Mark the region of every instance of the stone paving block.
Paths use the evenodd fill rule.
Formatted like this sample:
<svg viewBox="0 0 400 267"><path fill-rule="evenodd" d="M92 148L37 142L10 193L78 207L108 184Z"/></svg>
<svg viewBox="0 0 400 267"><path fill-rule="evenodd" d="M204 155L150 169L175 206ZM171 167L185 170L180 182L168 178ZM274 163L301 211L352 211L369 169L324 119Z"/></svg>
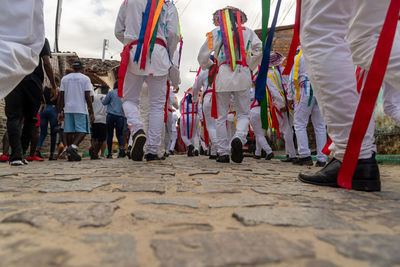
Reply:
<svg viewBox="0 0 400 267"><path fill-rule="evenodd" d="M100 261L92 264L98 266L128 267L138 266L137 259L136 243L134 237L129 234L103 233L96 234L86 234L81 240L82 242L90 245L96 252L96 257Z"/></svg>
<svg viewBox="0 0 400 267"><path fill-rule="evenodd" d="M151 192L155 193L164 194L166 191L165 186L161 183L130 183L128 184L124 184L114 189L114 191L125 192Z"/></svg>
<svg viewBox="0 0 400 267"><path fill-rule="evenodd" d="M337 215L332 211L324 209L312 208L254 208L252 209L243 209L234 212L233 217L237 218L242 223L247 226L253 226L261 224L267 224L281 226L311 227L319 229L337 229L360 230L359 226L347 222Z"/></svg>
<svg viewBox="0 0 400 267"><path fill-rule="evenodd" d="M306 246L301 246L285 239L273 232L246 232L233 232L213 233L197 234L187 235L177 239L156 239L151 241L151 245L157 257L160 261L160 266L166 267L187 266L195 267L208 266L252 266L270 263L277 263L287 260L303 258L313 258L315 255L312 247Z"/></svg>
<svg viewBox="0 0 400 267"><path fill-rule="evenodd" d="M240 195L240 196L221 198L212 202L208 205L211 208L237 207L245 207L266 206L272 206L278 203L276 200L266 197L262 196L244 195Z"/></svg>
<svg viewBox="0 0 400 267"><path fill-rule="evenodd" d="M192 213L184 213L172 212L168 211L164 213L148 211L134 211L131 215L135 220L142 221L147 221L155 223L181 224L189 224L187 225L199 223L204 224L208 224L206 220Z"/></svg>
<svg viewBox="0 0 400 267"><path fill-rule="evenodd" d="M58 181L50 181L44 184L44 186L38 191L41 193L52 193L69 192L73 192L75 191L80 192L87 191L85 192L90 192L99 187L108 185L111 183L109 182L104 181L88 180L83 180L79 181L68 182Z"/></svg>
<svg viewBox="0 0 400 267"><path fill-rule="evenodd" d="M142 199L136 201L139 203L144 204L152 204L167 205L182 206L199 209L200 201L196 199L187 198L173 197L166 197L164 198Z"/></svg>
<svg viewBox="0 0 400 267"><path fill-rule="evenodd" d="M318 192L315 188L315 187L304 186L299 184L297 185L293 185L271 184L266 185L268 186L260 187L252 187L251 189L255 192L262 194L278 194L282 195L299 196L304 195L309 196L311 192Z"/></svg>
<svg viewBox="0 0 400 267"><path fill-rule="evenodd" d="M206 175L217 175L221 172L217 170L205 170L203 171L193 172L189 173L189 176Z"/></svg>
<svg viewBox="0 0 400 267"><path fill-rule="evenodd" d="M39 209L33 209L20 212L9 216L2 220L2 223L24 223L32 226L41 228L49 224L52 220L56 220L60 224L64 226L67 225L73 225L79 227L102 227L111 224L113 213L119 207L113 204L96 204L89 206L76 206L67 208L47 207L43 207Z"/></svg>
<svg viewBox="0 0 400 267"><path fill-rule="evenodd" d="M51 267L66 266L67 263L71 256L68 252L60 248L47 248L41 249L31 252L21 253L16 254L20 257L11 257L14 259L9 259L9 255L0 255L3 260L0 264L2 266L13 266L36 267Z"/></svg>
<svg viewBox="0 0 400 267"><path fill-rule="evenodd" d="M359 260L367 261L371 263L371 266L391 266L400 265L400 255L399 251L400 235L382 234L318 234L317 237L321 240L333 245L336 249L336 251L346 257Z"/></svg>
<svg viewBox="0 0 400 267"><path fill-rule="evenodd" d="M155 231L156 234L173 234L185 232L190 231L211 232L214 228L212 225L203 223L173 223L175 224L170 224L163 227L163 229Z"/></svg>
<svg viewBox="0 0 400 267"><path fill-rule="evenodd" d="M14 179L16 178L11 179L7 178L8 179L0 179L0 192L19 192L32 191L32 189L40 185L42 183L38 181L33 181L30 179L24 180L26 179Z"/></svg>

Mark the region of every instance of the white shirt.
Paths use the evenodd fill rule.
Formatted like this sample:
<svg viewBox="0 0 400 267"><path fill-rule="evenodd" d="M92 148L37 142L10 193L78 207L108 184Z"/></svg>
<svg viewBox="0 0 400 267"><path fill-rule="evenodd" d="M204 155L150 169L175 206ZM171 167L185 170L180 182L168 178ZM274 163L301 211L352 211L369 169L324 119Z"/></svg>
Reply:
<svg viewBox="0 0 400 267"><path fill-rule="evenodd" d="M172 1L165 1L159 20L159 24L157 34L157 38L162 39L167 46L167 49L161 45L155 44L151 59L149 55L147 58L145 71L140 69L141 56L139 59L139 64L133 61L136 51L137 45L134 45L130 54L130 59L128 67L128 71L136 75L143 75L164 76L168 74L173 61L174 53L176 51L179 40L178 29L179 20L178 19L178 13L176 8ZM115 36L124 46L139 39L142 22L142 16L146 8L147 0L127 0L121 5L115 27Z"/></svg>
<svg viewBox="0 0 400 267"><path fill-rule="evenodd" d="M221 53L223 49L221 36L220 33L220 27L217 27L211 32L212 36L212 49L208 50L208 40L206 40L200 50L198 57L198 61L203 70L210 69L213 63L210 59L210 57L213 53L217 58L219 66L219 71L216 78L216 92L226 92L241 91L250 89L252 85L252 79L250 70L255 70L262 60L262 43L253 30L246 28L243 33L244 44L248 50L246 54L246 60L248 67L245 67L241 65L237 65L235 71L232 72L230 65L226 64L220 65L227 61L226 55Z"/></svg>
<svg viewBox="0 0 400 267"><path fill-rule="evenodd" d="M101 123L106 124L107 108L106 106L102 104L102 99L105 98L106 95L102 94L98 94L94 96L93 107L93 108L95 119L94 123Z"/></svg>
<svg viewBox="0 0 400 267"><path fill-rule="evenodd" d="M45 41L44 31L43 10L43 0L20 0L16 1L1 1L0 16L0 100L4 97L20 83L25 76L33 72L39 62L39 56Z"/></svg>
<svg viewBox="0 0 400 267"><path fill-rule="evenodd" d="M62 78L61 82L60 91L64 92L64 113L75 113L88 114L87 106L85 96L86 91L92 92L92 85L90 79L85 75L81 73L70 73Z"/></svg>

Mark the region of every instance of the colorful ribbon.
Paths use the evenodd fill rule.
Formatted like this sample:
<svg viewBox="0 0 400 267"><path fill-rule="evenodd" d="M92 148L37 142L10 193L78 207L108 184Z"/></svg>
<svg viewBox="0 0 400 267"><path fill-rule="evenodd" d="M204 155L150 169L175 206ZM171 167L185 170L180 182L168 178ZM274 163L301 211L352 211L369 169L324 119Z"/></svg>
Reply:
<svg viewBox="0 0 400 267"><path fill-rule="evenodd" d="M301 4L301 0L296 0L296 13L295 18L294 31L292 41L290 46L289 53L287 59L287 63L285 68L283 72L283 75L289 75L293 66L297 48L300 43L299 31L300 27Z"/></svg>

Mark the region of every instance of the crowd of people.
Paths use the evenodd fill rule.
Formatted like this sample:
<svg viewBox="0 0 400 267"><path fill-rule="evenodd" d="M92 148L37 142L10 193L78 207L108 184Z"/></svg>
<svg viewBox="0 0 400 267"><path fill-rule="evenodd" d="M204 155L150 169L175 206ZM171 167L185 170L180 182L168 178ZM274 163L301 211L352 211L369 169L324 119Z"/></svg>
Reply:
<svg viewBox="0 0 400 267"><path fill-rule="evenodd" d="M354 65L368 71L390 1L321 1L303 0L301 4L300 46L298 46L292 69L284 66L285 57L279 53L272 51L266 64L268 70L260 66L263 58L263 44L254 31L244 26L248 18L240 9L230 6L216 11L212 16L215 27L208 33L198 55L199 71L192 87L185 91L179 104L176 98L180 83L179 68L182 50L178 12L172 0L125 0L120 7L115 27L115 36L124 45L117 83L109 93L105 87L95 95L89 78L83 74L84 65L78 60L72 66L74 71L61 79L59 93L55 78L48 66L49 49L47 41L39 54L37 48L43 41L25 43L24 47L30 49L33 59L26 59L25 68L17 75L4 71L10 77L5 86L8 141L11 147L10 163L14 166L26 164L25 154L29 146L35 146L35 127L41 129L38 148L30 151L30 159L38 158L50 122L51 130L50 159L55 159L56 127L64 129L61 140L65 147L59 154L66 154L71 161L82 160L77 148L87 134L92 133L91 159L98 159L105 141L108 147L108 157L112 158L113 133L116 132L120 157L127 156L135 161L149 161L160 160L173 153L177 138L185 143L188 157L198 156L201 150L218 163L242 163L249 134L256 141L254 158L272 160L275 156L266 137L266 130L285 140L286 162L298 165L314 166L308 142L307 127L311 116L317 146L315 167L324 167L313 174L299 174L299 181L322 186L339 186L338 178L360 96L357 84L362 85L368 75L356 75ZM350 188L365 191L380 191L380 174L375 158L376 149L373 134L374 125L371 119L361 150ZM396 36L384 83L386 90L395 89L398 84L398 36ZM45 105L39 114L40 125L35 126L42 95L43 72L42 63L52 87L45 90ZM264 100L257 97L255 81L267 75ZM42 2L38 0L30 19L39 20ZM23 79L21 74L26 75L38 57L40 65ZM334 158L326 165L329 152ZM294 134L297 141L297 154L294 142ZM179 120L174 112L179 109Z"/></svg>

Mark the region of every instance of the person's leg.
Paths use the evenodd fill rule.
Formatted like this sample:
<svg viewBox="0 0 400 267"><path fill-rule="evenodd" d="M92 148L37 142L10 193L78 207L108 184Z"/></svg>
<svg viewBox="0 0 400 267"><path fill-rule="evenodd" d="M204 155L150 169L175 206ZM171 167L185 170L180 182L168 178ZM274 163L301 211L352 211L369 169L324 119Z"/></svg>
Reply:
<svg viewBox="0 0 400 267"><path fill-rule="evenodd" d="M120 116L116 116L115 124L116 130L116 136L118 141L119 147L119 157L125 157L124 142L123 132L124 124L124 117Z"/></svg>
<svg viewBox="0 0 400 267"><path fill-rule="evenodd" d="M213 94L209 93L204 96L203 103L204 118L206 122L207 129L209 136L209 138L211 145L210 155L215 157L217 154L216 130L216 120L212 117L211 116L211 103L212 105L211 98L212 95Z"/></svg>
<svg viewBox="0 0 400 267"><path fill-rule="evenodd" d="M3 136L2 143L3 145L2 149L3 147L3 155L4 155L8 156L9 154L9 149L10 145L9 141L8 134L6 131Z"/></svg>
<svg viewBox="0 0 400 267"><path fill-rule="evenodd" d="M230 152L230 146L229 141L227 137L227 132L226 123L230 100L231 98L231 93L217 92L216 95L217 99L218 119L216 119L216 133L217 151L219 156L229 156Z"/></svg>
<svg viewBox="0 0 400 267"><path fill-rule="evenodd" d="M33 127L32 134L30 141L30 154L29 152L30 157L34 158L37 146L39 139L39 127L37 127L36 125Z"/></svg>
<svg viewBox="0 0 400 267"><path fill-rule="evenodd" d="M55 107L51 106L50 107L49 114L50 130L51 128L50 137L51 137L50 144L50 158L54 158L54 154L57 140L57 136L56 127L58 126L57 115L57 110Z"/></svg>
<svg viewBox="0 0 400 267"><path fill-rule="evenodd" d="M122 98L124 112L126 116L128 125L131 127L131 133L133 134L137 132L138 130L143 129L143 124L140 118L139 111L139 100L142 89L142 86L144 82L144 76L138 76L131 73L127 71L124 82L124 86L123 99Z"/></svg>
<svg viewBox="0 0 400 267"><path fill-rule="evenodd" d="M37 147L37 151L40 152L44 141L47 135L48 131L48 126L50 114L49 113L49 106L47 106L45 110L44 110L39 113L40 121L40 132L39 141Z"/></svg>
<svg viewBox="0 0 400 267"><path fill-rule="evenodd" d="M165 103L167 76L155 77L147 76L146 80L148 87L149 100L150 114L149 121L148 138L146 150L146 154L157 154L159 148L161 144L161 135L163 126L164 110L163 108Z"/></svg>
<svg viewBox="0 0 400 267"><path fill-rule="evenodd" d="M172 131L171 137L171 141L169 151L170 151L174 152L175 150L176 141L177 137L177 131L175 130L176 131Z"/></svg>
<svg viewBox="0 0 400 267"><path fill-rule="evenodd" d="M107 134L107 141L108 157L112 157L112 147L114 132L114 115L110 114L107 114L106 120Z"/></svg>
<svg viewBox="0 0 400 267"><path fill-rule="evenodd" d="M251 109L250 116L250 120L254 133L256 137L256 156L260 156L261 154L261 149L263 149L267 154L267 155L272 153L273 152L265 137L265 133L263 129L262 130L262 125L260 113L260 107L253 107L255 108Z"/></svg>
<svg viewBox="0 0 400 267"><path fill-rule="evenodd" d="M311 157L311 152L309 148L308 138L307 131L307 127L312 108L312 105L308 106L308 96L303 95L300 100L299 103L295 103L294 118L294 126L296 134L298 152L300 160Z"/></svg>
<svg viewBox="0 0 400 267"><path fill-rule="evenodd" d="M10 144L11 148L10 162L16 161L20 161L23 159L22 156L21 133L22 129L23 107L23 86L22 81L5 99L6 106L5 111L7 118L7 131Z"/></svg>
<svg viewBox="0 0 400 267"><path fill-rule="evenodd" d="M400 90L397 90L387 82L384 82L383 87L382 85L383 93L383 106L385 114L395 121L396 123L400 125L400 104L399 106L400 100Z"/></svg>
<svg viewBox="0 0 400 267"><path fill-rule="evenodd" d="M326 162L327 157L326 156L326 155L322 153L322 149L323 149L327 141L326 126L325 122L323 120L322 115L319 109L319 107L315 99L313 100L311 118L313 125L316 139L317 151L317 160L320 162Z"/></svg>
<svg viewBox="0 0 400 267"><path fill-rule="evenodd" d="M296 153L294 145L293 134L292 128L287 114L288 113L284 112L280 114L283 116L281 118L278 114L277 116L281 133L282 134L284 135L285 145L285 149L286 153L289 157L290 158L294 158L296 157Z"/></svg>

